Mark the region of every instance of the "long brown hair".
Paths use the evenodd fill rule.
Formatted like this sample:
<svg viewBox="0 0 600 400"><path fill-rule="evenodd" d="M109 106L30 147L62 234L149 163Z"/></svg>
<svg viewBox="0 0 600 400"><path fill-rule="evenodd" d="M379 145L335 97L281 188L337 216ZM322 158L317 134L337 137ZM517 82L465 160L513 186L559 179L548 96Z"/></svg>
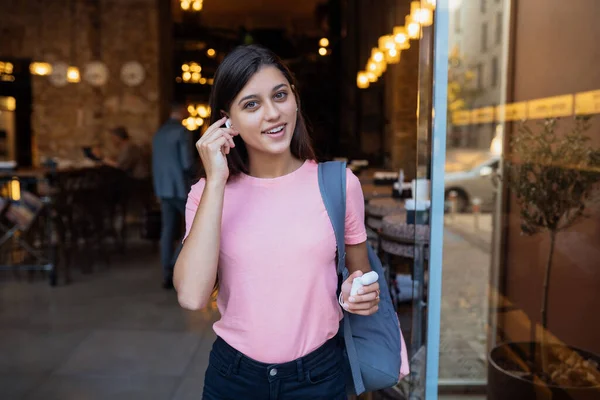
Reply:
<svg viewBox="0 0 600 400"><path fill-rule="evenodd" d="M305 120L301 112L300 101L294 76L280 58L271 51L261 46L255 45L239 46L226 56L216 72L210 98L211 115L210 122L211 126L222 117L221 110L229 113L232 102L252 77L256 73L264 66L274 66L280 70L292 88L298 107L296 123L290 146L291 154L301 160L315 160L316 156L313 149ZM227 157L230 179L242 173L249 173L249 160L247 147L239 135L234 138L235 147L231 149Z"/></svg>

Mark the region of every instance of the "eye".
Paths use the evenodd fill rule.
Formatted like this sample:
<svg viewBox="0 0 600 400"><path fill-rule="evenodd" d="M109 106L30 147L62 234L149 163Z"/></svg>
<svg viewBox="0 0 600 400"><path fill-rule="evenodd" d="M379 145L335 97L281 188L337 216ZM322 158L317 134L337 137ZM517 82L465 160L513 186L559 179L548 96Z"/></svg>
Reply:
<svg viewBox="0 0 600 400"><path fill-rule="evenodd" d="M256 107L258 103L255 101L251 101L247 103L246 103L244 107L246 109L251 109Z"/></svg>
<svg viewBox="0 0 600 400"><path fill-rule="evenodd" d="M287 93L282 91L275 94L275 99L280 100L285 99L287 97Z"/></svg>

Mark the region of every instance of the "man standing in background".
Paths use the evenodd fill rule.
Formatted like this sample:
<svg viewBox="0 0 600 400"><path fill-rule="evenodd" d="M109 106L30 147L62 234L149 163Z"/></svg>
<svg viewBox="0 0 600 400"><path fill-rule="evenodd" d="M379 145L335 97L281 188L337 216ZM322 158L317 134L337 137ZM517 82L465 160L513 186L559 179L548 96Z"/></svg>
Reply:
<svg viewBox="0 0 600 400"><path fill-rule="evenodd" d="M178 236L175 231L179 225L178 222L184 218L186 201L191 181L193 166L193 150L191 133L181 124L184 116L184 104L173 104L169 120L158 130L153 139L152 162L154 190L161 204L162 225L160 242L161 260L163 268L163 288L168 289L173 288L172 278L174 264L181 248L180 242L174 250L174 241Z"/></svg>

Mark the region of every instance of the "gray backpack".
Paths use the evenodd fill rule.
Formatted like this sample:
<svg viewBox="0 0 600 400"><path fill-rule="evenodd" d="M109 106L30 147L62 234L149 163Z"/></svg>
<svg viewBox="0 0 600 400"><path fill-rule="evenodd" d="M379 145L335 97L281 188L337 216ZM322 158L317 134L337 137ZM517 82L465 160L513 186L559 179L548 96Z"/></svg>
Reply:
<svg viewBox="0 0 600 400"><path fill-rule="evenodd" d="M406 359L406 355L401 355L403 341L397 316L390 295L381 263L372 247L367 242L368 256L371 269L379 274L380 296L379 310L371 316L361 316L344 311L344 317L340 324L339 335L343 335L345 345L346 367L348 375L347 384L348 393L357 394L383 389L396 385L400 378L401 360ZM346 162L328 162L318 164L318 180L323 201L334 229L337 245L338 262L337 269L339 280L338 297L341 289L341 283L347 279L349 272L345 265L345 244L344 240L346 205Z"/></svg>

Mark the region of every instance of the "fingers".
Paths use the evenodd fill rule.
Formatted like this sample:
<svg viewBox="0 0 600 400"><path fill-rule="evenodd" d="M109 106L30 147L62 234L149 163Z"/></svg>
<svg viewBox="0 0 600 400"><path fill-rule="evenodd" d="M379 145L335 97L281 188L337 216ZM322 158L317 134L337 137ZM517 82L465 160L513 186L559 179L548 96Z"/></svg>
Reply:
<svg viewBox="0 0 600 400"><path fill-rule="evenodd" d="M230 149L229 140L226 136L218 136L213 140L208 142L206 141L202 143L198 143L198 148L200 152L201 157L202 157L211 153L213 154L218 151L220 151L224 154L229 154Z"/></svg>
<svg viewBox="0 0 600 400"><path fill-rule="evenodd" d="M368 310L375 306L379 305L379 300L374 299L370 301L357 303L350 302L346 303L348 305L347 306L346 310L350 312L361 311Z"/></svg>
<svg viewBox="0 0 600 400"><path fill-rule="evenodd" d="M236 135L239 133L232 128L224 128L222 127L227 117L222 117L224 118L219 119L206 130L203 136L208 136L211 134L221 130L229 133L232 135Z"/></svg>
<svg viewBox="0 0 600 400"><path fill-rule="evenodd" d="M343 288L348 290L345 291L349 294L352 283L354 279L363 275L363 272L359 270L358 270L349 275L348 278L344 281L343 286Z"/></svg>
<svg viewBox="0 0 600 400"><path fill-rule="evenodd" d="M372 302L376 300L379 295L378 291L376 290L363 295L358 295L352 296L347 300L351 303L359 303Z"/></svg>
<svg viewBox="0 0 600 400"><path fill-rule="evenodd" d="M348 312L350 312L354 314L366 316L371 315L378 311L379 307L380 306L376 305L369 308L370 309L361 310L357 310L351 311L353 310L348 310Z"/></svg>
<svg viewBox="0 0 600 400"><path fill-rule="evenodd" d="M233 138L234 135L228 134L227 135L229 146L230 147L232 148L236 146L235 145Z"/></svg>
<svg viewBox="0 0 600 400"><path fill-rule="evenodd" d="M202 152L202 148L206 148L211 147L211 144L217 141L222 142L221 138L224 139L227 145L227 155L229 152L230 148L236 147L233 138L236 134L237 136L237 132L233 132L229 129L219 129L206 135L204 135L200 138L196 144L196 147Z"/></svg>
<svg viewBox="0 0 600 400"><path fill-rule="evenodd" d="M227 117L222 117L222 118L218 120L214 123L208 127L204 134L205 135L206 135L217 130L224 124Z"/></svg>
<svg viewBox="0 0 600 400"><path fill-rule="evenodd" d="M235 144L233 139L234 135L226 131L220 132L222 131L218 131L218 133L214 134L210 137L205 140L210 143L216 140L220 137L224 137L227 141L229 147L235 147Z"/></svg>
<svg viewBox="0 0 600 400"><path fill-rule="evenodd" d="M358 270L354 272L346 279L351 283L352 283L353 279L362 276L364 273L362 271Z"/></svg>
<svg viewBox="0 0 600 400"><path fill-rule="evenodd" d="M229 154L230 150L229 140L226 136L221 136L219 137L209 144L209 146L213 151L217 151L220 150L225 154Z"/></svg>
<svg viewBox="0 0 600 400"><path fill-rule="evenodd" d="M380 283L376 282L370 285L364 286L358 290L358 295L362 295L370 293L379 291L379 284Z"/></svg>
<svg viewBox="0 0 600 400"><path fill-rule="evenodd" d="M369 315L376 311L377 311L380 298L380 293L379 284L377 283L365 286L359 290L360 295L350 296L345 304L345 309L349 312L362 315Z"/></svg>

